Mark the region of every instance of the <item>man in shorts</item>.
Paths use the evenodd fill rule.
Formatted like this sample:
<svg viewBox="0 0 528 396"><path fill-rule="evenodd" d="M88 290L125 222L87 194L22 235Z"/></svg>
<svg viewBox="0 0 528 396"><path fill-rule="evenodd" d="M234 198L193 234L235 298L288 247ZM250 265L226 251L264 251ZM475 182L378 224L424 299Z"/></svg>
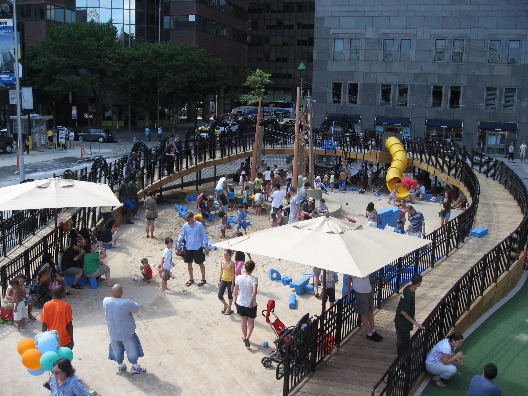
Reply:
<svg viewBox="0 0 528 396"><path fill-rule="evenodd" d="M209 254L208 238L202 223L195 220L193 211L187 211L184 217L186 224L184 224L179 234L178 243L181 244L185 240L185 249L184 260L188 265L189 279L186 284L189 288L194 282L192 262L194 262L199 265L202 277L201 281L197 285L202 286L206 283L205 274L205 268L204 263L205 259L204 248L205 246L205 253Z"/></svg>
<svg viewBox="0 0 528 396"><path fill-rule="evenodd" d="M319 280L321 272L321 268L315 267L313 267L313 279L314 291L314 295L317 299L320 295L319 294Z"/></svg>
<svg viewBox="0 0 528 396"><path fill-rule="evenodd" d="M351 289L351 284L353 279L354 285L353 293L356 300L355 305L355 312L360 315L362 323L367 333L366 338L371 341L378 342L382 341L383 337L375 331L373 311L374 307L373 300L373 292L369 277L369 276L364 277L350 276L348 278L348 290L347 295L350 295Z"/></svg>
<svg viewBox="0 0 528 396"><path fill-rule="evenodd" d="M163 293L166 294L166 290L171 290L167 288L167 282L171 277L171 268L176 265L173 262L172 258L173 238L166 238L165 241L166 248L164 249L163 256L161 261L161 265L162 269L161 274L162 281L161 282L161 288Z"/></svg>

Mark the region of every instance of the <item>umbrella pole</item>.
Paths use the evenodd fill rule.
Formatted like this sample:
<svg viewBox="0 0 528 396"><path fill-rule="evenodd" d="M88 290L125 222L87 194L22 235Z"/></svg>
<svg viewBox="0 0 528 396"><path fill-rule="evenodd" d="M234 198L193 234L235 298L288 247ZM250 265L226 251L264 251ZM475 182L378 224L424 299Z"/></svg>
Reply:
<svg viewBox="0 0 528 396"><path fill-rule="evenodd" d="M326 308L326 271L327 270L323 269L322 292L322 310L321 315L323 318Z"/></svg>

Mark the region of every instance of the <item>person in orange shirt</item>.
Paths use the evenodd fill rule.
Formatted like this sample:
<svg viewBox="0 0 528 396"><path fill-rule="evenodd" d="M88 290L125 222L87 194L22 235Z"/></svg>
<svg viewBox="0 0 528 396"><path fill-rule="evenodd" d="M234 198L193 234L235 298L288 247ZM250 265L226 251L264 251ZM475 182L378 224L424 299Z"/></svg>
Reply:
<svg viewBox="0 0 528 396"><path fill-rule="evenodd" d="M59 335L59 345L62 347L66 347L73 349L74 344L73 333L72 312L70 304L64 301L66 294L66 289L62 284L53 289L52 296L52 300L45 303L42 312L40 319L42 322L42 331L53 330L57 330Z"/></svg>

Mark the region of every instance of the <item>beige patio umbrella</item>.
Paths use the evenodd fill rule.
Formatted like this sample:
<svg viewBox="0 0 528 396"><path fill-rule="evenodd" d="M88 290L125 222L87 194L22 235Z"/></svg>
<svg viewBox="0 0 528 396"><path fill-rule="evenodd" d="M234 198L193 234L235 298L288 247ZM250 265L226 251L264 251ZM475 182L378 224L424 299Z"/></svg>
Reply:
<svg viewBox="0 0 528 396"><path fill-rule="evenodd" d="M41 209L50 208L54 209L55 227L55 234L57 234L57 212L58 208L87 207L114 206L121 206L120 202L112 191L108 185L96 183L66 179L54 178L39 180L0 188L0 210L18 210Z"/></svg>
<svg viewBox="0 0 528 396"><path fill-rule="evenodd" d="M232 249L294 262L359 277L365 277L404 255L428 244L429 240L393 233L389 233L380 229L360 226L331 217L319 217L314 219L263 230L250 234L216 243L217 247ZM325 285L326 278L325 273L322 278ZM326 288L323 284L323 294Z"/></svg>

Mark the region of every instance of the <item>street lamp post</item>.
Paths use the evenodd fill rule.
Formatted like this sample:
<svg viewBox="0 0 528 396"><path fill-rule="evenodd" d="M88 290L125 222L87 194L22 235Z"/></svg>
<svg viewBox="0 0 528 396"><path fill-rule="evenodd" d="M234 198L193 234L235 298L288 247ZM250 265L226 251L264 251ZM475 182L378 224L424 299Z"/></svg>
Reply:
<svg viewBox="0 0 528 396"><path fill-rule="evenodd" d="M306 72L306 67L304 63L304 62L301 61L300 66L299 64L298 68L300 75L300 89L301 101L301 105L303 102L303 79L304 75Z"/></svg>
<svg viewBox="0 0 528 396"><path fill-rule="evenodd" d="M25 175L23 151L23 140L22 136L21 115L21 105L22 107L21 98L20 82L19 69L19 63L18 42L16 4L16 0L13 0L13 29L14 37L15 59L15 80L16 86L17 108L17 119L18 141L19 168L20 172L20 180L21 182L25 180ZM29 119L27 123L30 123Z"/></svg>

